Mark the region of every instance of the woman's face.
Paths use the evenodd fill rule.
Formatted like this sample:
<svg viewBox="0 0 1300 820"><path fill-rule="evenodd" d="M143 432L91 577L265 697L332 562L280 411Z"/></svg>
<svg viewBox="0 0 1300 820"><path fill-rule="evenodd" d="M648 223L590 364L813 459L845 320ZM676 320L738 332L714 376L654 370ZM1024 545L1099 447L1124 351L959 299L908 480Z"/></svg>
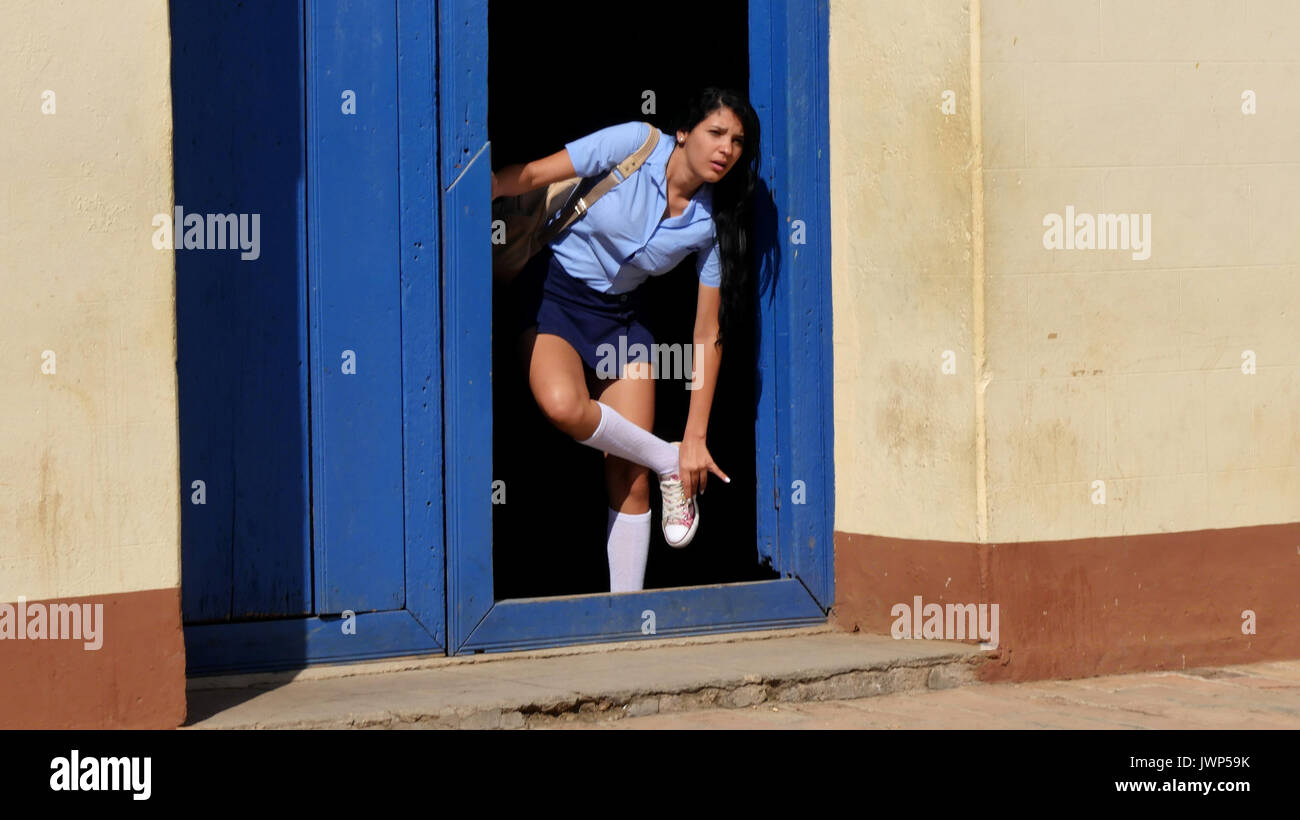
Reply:
<svg viewBox="0 0 1300 820"><path fill-rule="evenodd" d="M726 175L741 157L744 146L744 136L742 122L730 108L723 106L708 115L690 132L678 131L678 139L685 138L683 147L688 166L694 173L707 182L716 183Z"/></svg>

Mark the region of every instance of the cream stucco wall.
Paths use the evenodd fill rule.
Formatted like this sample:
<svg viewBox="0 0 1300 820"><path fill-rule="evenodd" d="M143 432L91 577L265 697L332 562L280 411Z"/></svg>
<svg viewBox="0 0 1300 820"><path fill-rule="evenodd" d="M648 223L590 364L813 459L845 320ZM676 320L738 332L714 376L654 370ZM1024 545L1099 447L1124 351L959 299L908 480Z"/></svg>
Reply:
<svg viewBox="0 0 1300 820"><path fill-rule="evenodd" d="M1300 56L1300 4L1278 0L990 0L976 3L839 0L831 3L832 262L834 283L837 523L839 531L946 540L1025 541L1232 527L1300 520ZM1079 213L1151 213L1151 254L1143 261L1124 250L1045 250L1043 218L1069 205ZM955 350L958 374L939 374L942 349ZM955 90L957 115L939 110L944 89ZM1255 92L1256 114L1242 113L1244 91ZM1256 356L1255 374L1242 373L1242 353ZM1105 482L1105 504L1097 504L1095 481Z"/></svg>
<svg viewBox="0 0 1300 820"><path fill-rule="evenodd" d="M988 471L990 538L995 541L1059 539L1245 526L1300 521L1300 58L1300 4L1281 0L1076 0L1042 3L984 0L981 17L988 328ZM1123 250L1048 250L1043 247L1043 218L1072 204L1078 213L1151 214L1150 258L1142 260ZM1256 374L1242 373L1242 353L1255 353ZM1256 114L1244 114L1242 94L1255 92ZM1093 503L1093 481L1105 482L1105 504Z"/></svg>
<svg viewBox="0 0 1300 820"><path fill-rule="evenodd" d="M179 507L175 340L174 271L172 253L152 248L152 215L171 212L172 181L168 11L165 0L107 4L49 0L0 1L0 101L6 116L0 139L0 278L6 315L0 329L0 601L31 600L175 587L179 584ZM54 113L43 113L48 91L53 91Z"/></svg>
<svg viewBox="0 0 1300 820"><path fill-rule="evenodd" d="M972 377L972 215L969 19L961 4L950 0L832 0L829 11L830 137L835 418L836 530L907 537L973 541L976 533L974 381ZM941 111L944 90L953 91L955 114ZM952 351L955 373L943 373L945 351Z"/></svg>

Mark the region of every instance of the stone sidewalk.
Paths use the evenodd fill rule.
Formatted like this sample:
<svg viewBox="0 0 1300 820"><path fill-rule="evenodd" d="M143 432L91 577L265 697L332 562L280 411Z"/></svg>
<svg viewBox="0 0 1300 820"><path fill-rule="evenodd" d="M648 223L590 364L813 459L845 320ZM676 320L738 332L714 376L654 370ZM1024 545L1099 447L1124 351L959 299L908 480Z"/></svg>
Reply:
<svg viewBox="0 0 1300 820"><path fill-rule="evenodd" d="M568 721L555 728L650 729L1264 729L1300 729L1300 660L1241 666L1017 684L976 684L946 691L901 693L869 698L806 703L758 704L740 709L713 709L600 722Z"/></svg>
<svg viewBox="0 0 1300 820"><path fill-rule="evenodd" d="M976 683L974 669L983 654L974 645L933 641L895 641L888 637L844 633L826 627L583 646L459 658L416 658L306 669L297 672L191 679L187 728L620 728L1300 728L1300 661L1017 684Z"/></svg>
<svg viewBox="0 0 1300 820"><path fill-rule="evenodd" d="M722 707L739 709L753 705L868 697L898 692L949 688L974 682L974 668L983 653L974 645L933 641L896 641L888 637L849 634L824 627L806 629L743 633L454 658L427 658L319 668L270 675L192 679L188 687L188 728L530 728Z"/></svg>

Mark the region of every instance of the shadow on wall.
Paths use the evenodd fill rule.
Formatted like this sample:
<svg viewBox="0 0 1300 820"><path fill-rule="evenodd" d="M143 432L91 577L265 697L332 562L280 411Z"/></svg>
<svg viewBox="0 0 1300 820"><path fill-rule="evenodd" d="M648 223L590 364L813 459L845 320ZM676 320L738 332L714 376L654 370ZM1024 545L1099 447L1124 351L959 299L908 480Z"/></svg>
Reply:
<svg viewBox="0 0 1300 820"><path fill-rule="evenodd" d="M698 89L711 84L748 90L747 4L742 0L720 5L714 18L728 22L706 49L696 37L682 37L679 18L604 4L566 3L562 10L522 4L489 3L489 127L493 169L536 159L562 149L565 142L619 122L646 120L671 134L677 109ZM499 291L494 302L494 479L504 481L506 503L493 506L496 599L605 592L610 589L605 544L608 503L601 452L580 445L551 426L539 413L516 355L516 339L505 331L508 302ZM716 462L732 479L730 486L713 477L701 502L701 529L689 548L674 550L664 543L659 526L660 504L657 486L651 487L652 539L645 584L647 589L756 580L777 577L757 559L754 425L761 388L757 381L757 327L751 315L749 325L736 328L734 341L726 347L710 420L709 449ZM698 282L692 254L670 273L644 282L647 325L659 344L691 344ZM668 440L679 440L684 429L691 395L682 381L657 382L654 433ZM768 189L761 183L755 193L758 236L774 236L775 214ZM770 295L776 248L769 245L755 250L763 292ZM554 69L520 72L520 55L545 50ZM573 32L590 31L593 21L619 39L586 47ZM652 92L657 113L642 113L647 91Z"/></svg>

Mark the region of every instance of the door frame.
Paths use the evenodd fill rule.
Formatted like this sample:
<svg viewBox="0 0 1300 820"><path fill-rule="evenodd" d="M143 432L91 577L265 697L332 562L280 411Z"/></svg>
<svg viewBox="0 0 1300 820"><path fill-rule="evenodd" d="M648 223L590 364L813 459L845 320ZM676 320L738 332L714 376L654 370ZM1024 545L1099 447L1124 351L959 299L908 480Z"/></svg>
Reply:
<svg viewBox="0 0 1300 820"><path fill-rule="evenodd" d="M758 202L758 246L774 249L760 268L760 280L770 280L760 300L759 409L756 427L756 457L771 460L772 470L757 470L759 552L782 576L775 580L622 593L494 600L492 566L492 420L490 186L491 155L487 135L487 0L441 0L438 5L439 116L443 251L444 380L447 633L451 654L824 624L833 594L833 451L828 111L828 0L806 5L773 0L749 0L750 99L764 124L761 147L765 182L772 194L770 207ZM803 243L793 244L795 220L803 220ZM795 480L804 482L799 504L791 492Z"/></svg>
<svg viewBox="0 0 1300 820"><path fill-rule="evenodd" d="M405 606L399 609L358 613L347 631L342 616L335 614L184 626L188 676L298 668L316 663L335 663L405 655L442 654L446 652L442 448L442 359L437 342L442 336L439 291L439 198L437 188L437 101L435 97L436 22L430 0L394 0L397 12L396 34L398 161L391 183L398 192L400 252L403 528ZM306 77L306 100L313 100L312 86L321 74L306 64L312 57L312 0L303 0L304 33L297 47ZM313 461L318 476L329 451L329 431L313 419L318 434ZM337 88L322 89L321 107L337 105ZM311 105L307 106L309 170L312 166ZM370 101L369 110L381 110L381 101ZM320 374L313 369L312 382L319 384Z"/></svg>
<svg viewBox="0 0 1300 820"><path fill-rule="evenodd" d="M399 164L406 609L357 614L355 634L344 634L338 615L185 626L188 675L265 670L405 655L502 651L547 646L823 624L833 593L833 462L828 119L827 0L794 9L779 0L749 0L751 101L763 122L763 177L772 195L772 219L756 226L760 243L775 249L762 274L775 277L760 306L759 378L773 399L759 401L755 446L760 459L770 454L772 471L758 470L759 551L782 576L777 580L621 593L494 601L492 591L491 508L492 446L491 391L491 344L480 344L491 321L489 146L486 139L487 0L428 0L397 0ZM803 219L806 243L793 245L786 226ZM804 503L787 503L795 480L803 481ZM646 610L657 612L654 633L643 631Z"/></svg>

